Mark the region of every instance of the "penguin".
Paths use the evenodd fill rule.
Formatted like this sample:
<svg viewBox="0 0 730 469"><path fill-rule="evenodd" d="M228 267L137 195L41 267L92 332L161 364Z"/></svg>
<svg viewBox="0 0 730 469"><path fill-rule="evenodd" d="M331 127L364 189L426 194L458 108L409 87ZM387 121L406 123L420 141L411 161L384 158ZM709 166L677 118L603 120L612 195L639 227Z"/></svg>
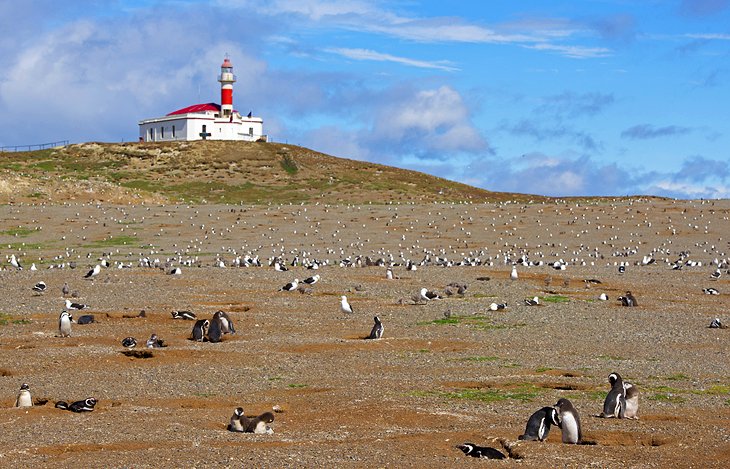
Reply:
<svg viewBox="0 0 730 469"><path fill-rule="evenodd" d="M511 280L516 280L519 278L518 273L516 267L516 265L513 265L512 268L510 275Z"/></svg>
<svg viewBox="0 0 730 469"><path fill-rule="evenodd" d="M718 295L720 294L718 290L714 288L710 287L711 288L704 288L703 291L705 294L714 295Z"/></svg>
<svg viewBox="0 0 730 469"><path fill-rule="evenodd" d="M616 299L620 301L622 301L621 302L623 306L632 307L638 306L638 303L635 298L630 291L627 291L625 295L618 298Z"/></svg>
<svg viewBox="0 0 730 469"><path fill-rule="evenodd" d="M194 325L192 330L191 339L192 340L201 342L205 340L210 324L210 320L197 320Z"/></svg>
<svg viewBox="0 0 730 469"><path fill-rule="evenodd" d="M216 320L220 321L221 329L222 333L226 334L230 333L231 334L235 334L235 329L232 321L227 313L223 311L219 310L214 315L212 320L214 321Z"/></svg>
<svg viewBox="0 0 730 469"><path fill-rule="evenodd" d="M168 272L169 275L181 275L182 273L182 271L180 267L175 267Z"/></svg>
<svg viewBox="0 0 730 469"><path fill-rule="evenodd" d="M609 383L611 384L611 388L604 401L603 410L600 415L600 417L607 418L624 418L626 406L626 393L623 380L618 373L614 372L609 375Z"/></svg>
<svg viewBox="0 0 730 469"><path fill-rule="evenodd" d="M62 337L70 337L71 333L71 324L73 320L72 316L65 310L63 310L59 317L59 335Z"/></svg>
<svg viewBox="0 0 730 469"><path fill-rule="evenodd" d="M162 348L167 346L164 344L164 340L158 338L157 334L155 333L154 332L146 342L146 347L149 348Z"/></svg>
<svg viewBox="0 0 730 469"><path fill-rule="evenodd" d="M197 320L197 318L195 314L189 311L172 311L171 314L173 319L192 320Z"/></svg>
<svg viewBox="0 0 730 469"><path fill-rule="evenodd" d="M352 314L353 310L347 299L346 295L342 295L341 300L341 311L344 313L348 314Z"/></svg>
<svg viewBox="0 0 730 469"><path fill-rule="evenodd" d="M35 292L42 293L46 291L47 287L45 283L46 282L40 281L33 286L32 289Z"/></svg>
<svg viewBox="0 0 730 469"><path fill-rule="evenodd" d="M233 416L232 414L230 421L228 425L227 430L233 432L245 432L247 428L248 424L248 418L244 414L243 408L239 407L234 410Z"/></svg>
<svg viewBox="0 0 730 469"><path fill-rule="evenodd" d="M382 338L384 327L381 321L378 316L374 316L374 324L371 330L370 335L366 339L378 339Z"/></svg>
<svg viewBox="0 0 730 469"><path fill-rule="evenodd" d="M29 389L29 385L27 383L23 383L20 388L19 393L16 400L15 407L32 407L33 405L31 394Z"/></svg>
<svg viewBox="0 0 730 469"><path fill-rule="evenodd" d="M582 438L580 419L577 411L569 400L565 398L560 398L555 406L558 413L558 420L562 433L562 442L569 444L577 444L581 442Z"/></svg>
<svg viewBox="0 0 730 469"><path fill-rule="evenodd" d="M222 328L221 319L214 316L210 322L208 327L207 336L207 340L214 343L221 342L222 338Z"/></svg>
<svg viewBox="0 0 730 469"><path fill-rule="evenodd" d="M478 446L472 443L466 442L462 444L457 446L465 455L477 458L494 459L506 459L505 455L499 451L493 448L489 447L484 447Z"/></svg>
<svg viewBox="0 0 730 469"><path fill-rule="evenodd" d="M618 266L618 270L619 274L621 274L625 273L626 269L626 267L622 264Z"/></svg>
<svg viewBox="0 0 730 469"><path fill-rule="evenodd" d="M77 324L82 325L93 323L95 322L95 318L94 315L81 315L76 321Z"/></svg>
<svg viewBox="0 0 730 469"><path fill-rule="evenodd" d="M270 412L265 412L260 415L249 420L246 431L250 433L261 434L273 434L273 429L268 425L274 421L274 414Z"/></svg>
<svg viewBox="0 0 730 469"><path fill-rule="evenodd" d="M88 308L88 305L74 302L72 302L68 299L65 300L65 305L67 310L83 310Z"/></svg>
<svg viewBox="0 0 730 469"><path fill-rule="evenodd" d="M137 343L136 339L133 337L126 337L121 341L122 346L128 349L131 349L136 347Z"/></svg>
<svg viewBox="0 0 730 469"><path fill-rule="evenodd" d="M74 402L68 406L68 410L77 413L85 412L89 412L93 411L97 401L93 396L84 400Z"/></svg>
<svg viewBox="0 0 730 469"><path fill-rule="evenodd" d="M519 440L534 441L536 440L541 441L547 440L551 425L559 426L558 411L553 407L543 407L532 414L528 420L524 433L518 437Z"/></svg>
<svg viewBox="0 0 730 469"><path fill-rule="evenodd" d="M524 302L526 306L535 306L539 305L539 298L536 296L531 299L525 299Z"/></svg>
<svg viewBox="0 0 730 469"><path fill-rule="evenodd" d="M722 273L720 269L718 269L710 275L710 278L713 280L717 280L721 277Z"/></svg>
<svg viewBox="0 0 730 469"><path fill-rule="evenodd" d="M598 298L598 299L602 301L606 301L608 300L608 296L604 293L601 293Z"/></svg>
<svg viewBox="0 0 730 469"><path fill-rule="evenodd" d="M425 287L420 290L420 295L421 299L426 301L437 300L441 299L443 298L436 293L431 291L430 291L426 288Z"/></svg>
<svg viewBox="0 0 730 469"><path fill-rule="evenodd" d="M727 326L723 324L719 318L714 318L708 327L711 328L725 329Z"/></svg>
<svg viewBox="0 0 730 469"><path fill-rule="evenodd" d="M624 382L625 396L626 407L625 410L624 417L628 419L639 419L638 415L639 397L639 392L636 386L628 382Z"/></svg>
<svg viewBox="0 0 730 469"><path fill-rule="evenodd" d="M99 274L101 270L101 266L97 264L97 265L90 270L85 274L83 278L88 279L89 279L98 275L100 275Z"/></svg>
<svg viewBox="0 0 730 469"><path fill-rule="evenodd" d="M316 283L320 280L320 276L321 275L317 274L316 275L309 277L303 280L303 284L304 283L311 285L315 284Z"/></svg>
<svg viewBox="0 0 730 469"><path fill-rule="evenodd" d="M394 278L392 268L388 267L386 271L386 278L387 280L391 280Z"/></svg>
<svg viewBox="0 0 730 469"><path fill-rule="evenodd" d="M280 288L279 291L293 291L297 289L299 280L297 279L293 279L295 280L289 283L288 283Z"/></svg>

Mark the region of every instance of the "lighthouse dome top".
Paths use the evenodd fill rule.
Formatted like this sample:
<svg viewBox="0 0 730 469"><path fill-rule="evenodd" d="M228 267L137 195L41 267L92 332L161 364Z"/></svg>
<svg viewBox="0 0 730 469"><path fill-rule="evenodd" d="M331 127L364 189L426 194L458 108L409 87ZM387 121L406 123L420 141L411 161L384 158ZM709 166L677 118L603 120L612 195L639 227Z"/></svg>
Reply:
<svg viewBox="0 0 730 469"><path fill-rule="evenodd" d="M227 57L226 57L223 62L221 66L222 68L224 67L231 68L232 66L232 65L229 58Z"/></svg>

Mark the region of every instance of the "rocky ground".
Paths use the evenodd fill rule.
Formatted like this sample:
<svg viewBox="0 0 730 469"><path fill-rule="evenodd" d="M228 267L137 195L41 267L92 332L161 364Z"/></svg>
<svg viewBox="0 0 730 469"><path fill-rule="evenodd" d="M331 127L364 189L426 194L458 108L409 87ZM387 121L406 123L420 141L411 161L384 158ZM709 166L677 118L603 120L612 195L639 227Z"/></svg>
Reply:
<svg viewBox="0 0 730 469"><path fill-rule="evenodd" d="M730 330L707 328L715 316L730 325L728 267L713 281L714 260L730 259L730 202L637 200L595 204L462 204L330 206L320 205L222 206L11 205L0 207L3 302L0 313L0 464L4 467L506 467L727 467L730 463ZM555 427L546 442L517 442L529 415L565 396L581 414L585 444L563 445ZM639 420L598 419L611 372L617 372L640 389ZM218 344L188 341L193 323L172 319L170 311L187 309L206 319L219 309L232 316L237 332ZM272 435L236 434L225 429L234 408L241 405L250 416L278 407ZM64 305L61 289L64 282L98 322L73 326L71 338L57 338L57 318ZM132 335L142 344L154 331L169 345L145 358L126 356L120 341ZM502 462L468 459L454 446L466 441L510 451L511 458ZM364 265L364 257L421 261L428 252L432 261L412 272L396 265L392 281L385 278L385 267ZM330 261L315 272L298 265L280 273L265 264L273 256ZM100 401L92 413L77 414L53 408L57 400L78 400L92 395ZM193 262L179 276L139 265L140 258ZM285 283L319 273L322 279L303 293L278 291ZM36 405L29 409L13 409L18 388L28 382ZM233 268L230 262L247 254L261 258L264 267ZM437 256L453 261L479 257L480 266L436 266ZM383 339L365 340L376 314L384 321ZM446 297L429 303L412 299L423 286ZM112 265L89 281L82 276L104 256ZM510 280L511 264L524 255L543 266L517 266L519 279ZM622 307L616 298L630 289L640 306ZM450 282L468 285L464 295L444 293ZM355 312L347 316L340 311L340 296L346 294ZM363 266L339 267L340 260L359 257ZM5 260L15 253L24 269L16 270ZM39 280L49 285L45 294L31 291ZM679 258L702 266L669 267ZM540 297L540 306L524 306L524 298ZM561 259L568 265L564 271L546 265ZM489 304L504 302L508 308L491 312ZM637 266L650 253L657 262ZM715 287L721 295L703 294L707 287ZM621 261L629 264L622 275L616 267Z"/></svg>

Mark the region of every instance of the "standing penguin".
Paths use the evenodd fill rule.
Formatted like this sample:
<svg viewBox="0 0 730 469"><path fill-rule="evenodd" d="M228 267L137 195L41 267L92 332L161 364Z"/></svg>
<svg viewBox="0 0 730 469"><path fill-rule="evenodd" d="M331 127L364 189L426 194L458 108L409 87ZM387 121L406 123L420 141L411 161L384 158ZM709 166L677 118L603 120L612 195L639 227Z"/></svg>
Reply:
<svg viewBox="0 0 730 469"><path fill-rule="evenodd" d="M560 398L555 406L558 413L559 420L559 426L562 432L562 443L577 444L581 442L582 438L580 419L577 411L569 400L565 398Z"/></svg>
<svg viewBox="0 0 730 469"><path fill-rule="evenodd" d="M214 343L222 341L222 328L221 319L214 316L209 325L208 330L207 337L208 341Z"/></svg>
<svg viewBox="0 0 730 469"><path fill-rule="evenodd" d="M624 381L625 397L626 405L624 417L626 418L633 419L638 419L639 393L637 387L630 383Z"/></svg>
<svg viewBox="0 0 730 469"><path fill-rule="evenodd" d="M197 320L193 327L191 336L191 340L202 342L205 338L207 334L209 328L210 322L209 320Z"/></svg>
<svg viewBox="0 0 730 469"><path fill-rule="evenodd" d="M378 316L374 316L374 324L369 336L368 335L367 339L378 339L382 338L384 327L381 321Z"/></svg>
<svg viewBox="0 0 730 469"><path fill-rule="evenodd" d="M601 417L608 418L624 418L626 406L626 392L623 380L618 373L614 372L609 375L609 383L611 384L611 388L604 401L603 410L600 415Z"/></svg>
<svg viewBox="0 0 730 469"><path fill-rule="evenodd" d="M71 315L65 310L63 310L59 317L59 335L62 337L70 337L71 333L71 324L73 320Z"/></svg>
<svg viewBox="0 0 730 469"><path fill-rule="evenodd" d="M28 383L23 383L20 388L19 393L16 400L15 407L32 407L33 405Z"/></svg>
<svg viewBox="0 0 730 469"><path fill-rule="evenodd" d="M560 426L559 422L558 411L553 407L543 407L531 415L527 423L524 434L520 435L518 438L519 440L536 441L534 440L543 441L548 437L551 425Z"/></svg>
<svg viewBox="0 0 730 469"><path fill-rule="evenodd" d="M225 334L232 333L230 334L235 334L235 329L232 321L227 313L219 310L214 315L212 321L219 320L221 327L221 331Z"/></svg>

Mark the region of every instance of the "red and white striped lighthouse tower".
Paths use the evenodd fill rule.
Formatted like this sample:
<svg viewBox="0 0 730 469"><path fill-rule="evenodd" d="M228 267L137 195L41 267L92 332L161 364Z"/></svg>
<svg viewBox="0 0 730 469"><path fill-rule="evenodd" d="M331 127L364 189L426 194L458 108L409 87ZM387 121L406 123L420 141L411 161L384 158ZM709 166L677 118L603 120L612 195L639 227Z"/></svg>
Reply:
<svg viewBox="0 0 730 469"><path fill-rule="evenodd" d="M221 84L221 117L226 117L231 116L233 109L233 84L237 80L233 72L233 67L228 57L226 56L222 65L221 66L221 74L218 78L218 80Z"/></svg>

